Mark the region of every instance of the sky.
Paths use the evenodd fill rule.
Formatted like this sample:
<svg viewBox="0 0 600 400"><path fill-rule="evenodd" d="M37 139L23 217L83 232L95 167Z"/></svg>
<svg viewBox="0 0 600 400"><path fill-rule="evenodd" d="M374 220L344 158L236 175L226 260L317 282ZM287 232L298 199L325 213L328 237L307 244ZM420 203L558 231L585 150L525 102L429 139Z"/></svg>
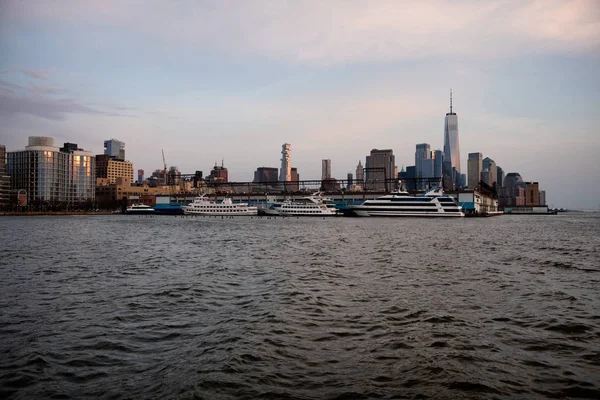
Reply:
<svg viewBox="0 0 600 400"><path fill-rule="evenodd" d="M300 179L321 179L321 159L332 159L332 176L343 180L372 149L393 149L399 169L413 164L416 143L429 143L433 149L443 149L444 117L449 110L449 93L452 88L454 110L458 115L461 167L466 173L468 152L481 152L508 172L519 172L526 181L538 181L552 207L600 209L600 1L554 1L504 1L298 0L288 1L180 0L26 1L0 0L0 142L10 151L25 148L28 136L53 136L57 145L68 141L101 155L104 140L114 138L126 142L126 158L147 174L162 167L162 149L168 165L176 165L183 174L201 170L207 175L215 162L228 168L230 181L251 181L257 166L279 167L283 142L292 144L291 165L298 168Z"/></svg>

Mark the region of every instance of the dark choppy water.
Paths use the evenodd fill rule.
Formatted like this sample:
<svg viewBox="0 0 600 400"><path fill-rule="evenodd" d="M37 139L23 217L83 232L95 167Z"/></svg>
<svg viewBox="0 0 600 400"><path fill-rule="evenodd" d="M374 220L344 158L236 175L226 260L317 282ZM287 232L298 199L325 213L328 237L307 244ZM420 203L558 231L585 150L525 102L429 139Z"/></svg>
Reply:
<svg viewBox="0 0 600 400"><path fill-rule="evenodd" d="M556 216L506 216L484 219L441 220L413 219L234 219L116 216L60 217L0 217L0 381L2 398L283 398L600 398L600 214L568 214Z"/></svg>

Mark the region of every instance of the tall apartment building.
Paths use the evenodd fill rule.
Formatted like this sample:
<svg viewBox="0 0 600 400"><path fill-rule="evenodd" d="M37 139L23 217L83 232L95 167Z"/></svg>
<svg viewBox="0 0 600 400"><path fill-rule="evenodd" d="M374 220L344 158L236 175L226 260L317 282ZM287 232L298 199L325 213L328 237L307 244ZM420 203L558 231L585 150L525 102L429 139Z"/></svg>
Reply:
<svg viewBox="0 0 600 400"><path fill-rule="evenodd" d="M8 175L8 171L6 153L6 149L4 145L0 145L0 206L8 204L10 199L10 176Z"/></svg>
<svg viewBox="0 0 600 400"><path fill-rule="evenodd" d="M125 160L125 143L115 139L112 139L104 141L104 154L117 159L121 160Z"/></svg>
<svg viewBox="0 0 600 400"><path fill-rule="evenodd" d="M90 152L80 149L74 144L65 143L64 147L60 149L54 146L54 139L50 137L43 137L33 136L28 138L28 146L23 150L8 152L8 173L11 177L11 185L13 189L22 189L26 191L28 203L33 205L37 202L64 202L70 204L76 204L95 200L95 184L96 172L94 155Z"/></svg>
<svg viewBox="0 0 600 400"><path fill-rule="evenodd" d="M444 128L444 169L443 174L448 177L452 187L448 189L454 189L457 183L457 178L461 171L460 161L461 163L460 155L459 140L458 121L457 114L453 112L452 97L452 91L450 91L450 112L446 114Z"/></svg>
<svg viewBox="0 0 600 400"><path fill-rule="evenodd" d="M291 181L291 145L287 143L282 145L282 149L281 154L282 154L279 181Z"/></svg>
<svg viewBox="0 0 600 400"><path fill-rule="evenodd" d="M467 168L468 176L467 186L472 189L474 189L478 187L481 178L482 168L482 164L483 158L482 153L469 153L468 156Z"/></svg>
<svg viewBox="0 0 600 400"><path fill-rule="evenodd" d="M331 178L331 160L329 159L323 159L322 162L322 180L329 179Z"/></svg>
<svg viewBox="0 0 600 400"><path fill-rule="evenodd" d="M397 175L394 176L397 170L395 164L395 158L393 154L393 150L389 149L380 150L376 149L372 149L370 155L366 157L365 189L385 191L391 191L392 187L394 186L391 181L393 179L397 179Z"/></svg>
<svg viewBox="0 0 600 400"><path fill-rule="evenodd" d="M112 156L104 154L96 156L96 177L107 179L109 184L114 184L118 178L123 178L131 184L133 181L134 171L133 164L130 162L115 158Z"/></svg>

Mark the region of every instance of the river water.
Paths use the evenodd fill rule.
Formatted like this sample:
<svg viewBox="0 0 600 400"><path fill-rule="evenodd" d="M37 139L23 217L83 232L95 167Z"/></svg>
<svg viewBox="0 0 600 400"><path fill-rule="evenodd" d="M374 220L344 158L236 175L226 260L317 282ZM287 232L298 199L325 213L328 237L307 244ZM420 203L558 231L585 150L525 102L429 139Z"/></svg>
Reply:
<svg viewBox="0 0 600 400"><path fill-rule="evenodd" d="M0 397L20 399L45 398L169 398L192 399L265 398L280 399L443 398L600 398L600 214L569 213L555 216L503 216L485 219L249 218L102 216L0 217Z"/></svg>

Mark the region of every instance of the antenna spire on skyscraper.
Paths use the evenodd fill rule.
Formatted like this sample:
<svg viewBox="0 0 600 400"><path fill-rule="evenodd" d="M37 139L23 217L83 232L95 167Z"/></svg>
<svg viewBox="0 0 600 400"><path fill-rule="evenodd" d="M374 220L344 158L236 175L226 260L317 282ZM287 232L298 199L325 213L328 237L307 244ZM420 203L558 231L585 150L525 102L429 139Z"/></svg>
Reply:
<svg viewBox="0 0 600 400"><path fill-rule="evenodd" d="M452 105L452 89L450 89L450 114L454 113L453 112Z"/></svg>

